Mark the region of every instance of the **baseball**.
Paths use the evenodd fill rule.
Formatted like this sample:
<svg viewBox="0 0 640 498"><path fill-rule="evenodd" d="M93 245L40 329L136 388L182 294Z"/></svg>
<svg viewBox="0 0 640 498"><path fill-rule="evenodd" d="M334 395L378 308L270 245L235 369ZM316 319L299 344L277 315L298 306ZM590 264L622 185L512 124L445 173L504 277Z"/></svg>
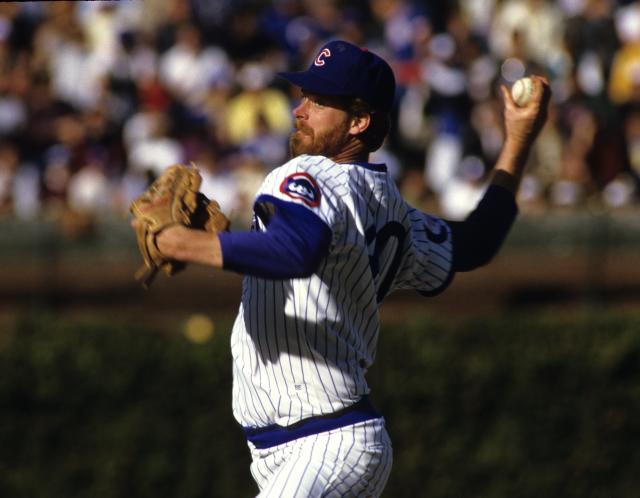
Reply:
<svg viewBox="0 0 640 498"><path fill-rule="evenodd" d="M519 107L523 107L530 101L534 93L534 84L532 78L526 77L517 80L513 85L511 91L512 96L514 101Z"/></svg>

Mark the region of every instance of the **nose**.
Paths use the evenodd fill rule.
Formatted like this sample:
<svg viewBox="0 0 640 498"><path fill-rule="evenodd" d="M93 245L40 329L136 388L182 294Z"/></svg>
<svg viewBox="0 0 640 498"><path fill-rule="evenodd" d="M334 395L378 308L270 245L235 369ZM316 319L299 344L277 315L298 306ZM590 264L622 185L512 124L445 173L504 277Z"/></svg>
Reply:
<svg viewBox="0 0 640 498"><path fill-rule="evenodd" d="M298 104L292 111L294 118L299 119L297 118L304 119L307 117L307 99L303 97Z"/></svg>

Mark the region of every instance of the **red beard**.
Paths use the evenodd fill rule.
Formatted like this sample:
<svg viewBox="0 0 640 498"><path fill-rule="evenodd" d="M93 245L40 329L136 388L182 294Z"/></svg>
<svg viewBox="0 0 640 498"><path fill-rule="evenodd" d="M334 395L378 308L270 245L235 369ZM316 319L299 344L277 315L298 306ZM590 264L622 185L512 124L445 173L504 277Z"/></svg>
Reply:
<svg viewBox="0 0 640 498"><path fill-rule="evenodd" d="M327 132L323 134L316 134L314 130L297 121L295 125L296 130L290 135L289 145L291 157L296 157L303 154L316 155L321 155L327 157L333 157L339 153L349 138L347 131L348 129L348 121L331 129Z"/></svg>

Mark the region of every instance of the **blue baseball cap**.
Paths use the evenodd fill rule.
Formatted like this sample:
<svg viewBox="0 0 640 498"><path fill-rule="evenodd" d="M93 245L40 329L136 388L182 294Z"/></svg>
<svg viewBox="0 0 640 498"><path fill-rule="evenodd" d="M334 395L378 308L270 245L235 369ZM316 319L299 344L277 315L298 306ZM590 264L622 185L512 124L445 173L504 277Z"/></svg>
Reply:
<svg viewBox="0 0 640 498"><path fill-rule="evenodd" d="M320 49L307 71L299 72L282 72L277 74L293 84L313 93L337 96L359 97L376 110L387 112L391 110L394 101L395 89L395 80L392 69L387 62L375 54L345 41L335 40L327 43Z"/></svg>

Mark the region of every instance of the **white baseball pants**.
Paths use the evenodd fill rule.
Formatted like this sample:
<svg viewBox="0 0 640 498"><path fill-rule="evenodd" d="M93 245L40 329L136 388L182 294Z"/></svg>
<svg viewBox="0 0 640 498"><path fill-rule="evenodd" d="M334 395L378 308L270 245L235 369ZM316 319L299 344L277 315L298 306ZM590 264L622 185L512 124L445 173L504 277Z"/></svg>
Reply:
<svg viewBox="0 0 640 498"><path fill-rule="evenodd" d="M299 438L289 442L268 448L258 449L249 442L253 462L251 466L251 472L260 489L259 498L326 498L348 497L367 498L380 496L389 476L392 464L392 446L382 418L378 418Z"/></svg>

